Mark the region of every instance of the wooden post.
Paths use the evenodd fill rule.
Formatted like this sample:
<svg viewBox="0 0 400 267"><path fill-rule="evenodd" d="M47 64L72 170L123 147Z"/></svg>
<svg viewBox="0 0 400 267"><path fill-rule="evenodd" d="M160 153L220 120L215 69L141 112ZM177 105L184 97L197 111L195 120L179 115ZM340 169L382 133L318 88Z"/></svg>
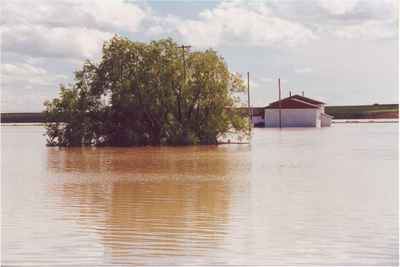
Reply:
<svg viewBox="0 0 400 267"><path fill-rule="evenodd" d="M250 101L250 91L249 76L249 72L247 72L247 85L248 101L248 107L249 123L249 130L251 133L252 127L252 111Z"/></svg>
<svg viewBox="0 0 400 267"><path fill-rule="evenodd" d="M181 45L183 46L179 46L179 48L182 48L183 72L182 86L178 87L179 94L177 95L178 113L179 122L182 123L182 114L183 106L181 96L182 98L182 91L186 84L186 68L185 53L185 49L188 48L188 49L192 46L186 45Z"/></svg>
<svg viewBox="0 0 400 267"><path fill-rule="evenodd" d="M282 128L282 120L281 105L281 89L280 78L278 79L279 95L279 103L278 101L279 105L279 128Z"/></svg>
<svg viewBox="0 0 400 267"><path fill-rule="evenodd" d="M191 46L187 45L183 45L178 48L182 48L182 52L183 64L183 69L184 75L183 80L184 82L183 81L184 85L186 81L186 69L185 54L185 49L187 48L191 48Z"/></svg>

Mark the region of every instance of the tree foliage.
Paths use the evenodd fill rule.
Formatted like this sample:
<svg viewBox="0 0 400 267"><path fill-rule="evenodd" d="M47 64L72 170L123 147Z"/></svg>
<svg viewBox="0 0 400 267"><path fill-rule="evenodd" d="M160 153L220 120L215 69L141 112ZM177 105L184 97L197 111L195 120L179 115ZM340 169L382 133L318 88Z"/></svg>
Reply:
<svg viewBox="0 0 400 267"><path fill-rule="evenodd" d="M244 91L244 83L239 75L230 73L223 59L213 50L198 52L185 51L169 38L147 43L134 42L122 37L116 36L104 43L102 58L98 64L87 61L81 69L75 73L75 82L68 87L61 85L59 97L45 103L46 126L49 145L66 146L97 145L125 146L170 144L174 145L185 144L216 144L219 136L231 130L246 132L248 122L234 107L239 98L233 96Z"/></svg>

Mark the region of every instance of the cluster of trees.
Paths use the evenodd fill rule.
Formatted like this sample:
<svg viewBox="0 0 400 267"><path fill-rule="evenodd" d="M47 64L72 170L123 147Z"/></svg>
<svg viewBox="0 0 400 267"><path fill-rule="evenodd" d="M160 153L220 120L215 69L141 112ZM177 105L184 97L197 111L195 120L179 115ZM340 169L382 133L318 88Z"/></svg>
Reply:
<svg viewBox="0 0 400 267"><path fill-rule="evenodd" d="M248 121L234 107L239 100L236 94L245 91L244 83L239 75L230 73L222 57L212 50L197 52L186 51L171 39L164 39L147 43L134 42L122 37L116 36L104 43L102 57L98 64L86 60L81 70L75 72L75 82L68 86L61 85L59 97L45 103L45 112L48 145L65 146L97 145L120 146L154 145L167 144L175 145L186 144L216 144L219 136L231 130L246 133L248 128Z"/></svg>

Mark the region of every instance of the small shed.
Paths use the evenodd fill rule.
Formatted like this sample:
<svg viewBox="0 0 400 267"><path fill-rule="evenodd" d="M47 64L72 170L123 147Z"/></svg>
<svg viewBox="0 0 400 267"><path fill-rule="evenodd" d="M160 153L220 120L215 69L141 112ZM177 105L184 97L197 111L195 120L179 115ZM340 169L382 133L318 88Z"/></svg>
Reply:
<svg viewBox="0 0 400 267"><path fill-rule="evenodd" d="M272 103L269 106L265 107L265 127L271 127L269 128L280 127L326 127L331 125L332 117L324 112L325 103L299 95L294 95Z"/></svg>

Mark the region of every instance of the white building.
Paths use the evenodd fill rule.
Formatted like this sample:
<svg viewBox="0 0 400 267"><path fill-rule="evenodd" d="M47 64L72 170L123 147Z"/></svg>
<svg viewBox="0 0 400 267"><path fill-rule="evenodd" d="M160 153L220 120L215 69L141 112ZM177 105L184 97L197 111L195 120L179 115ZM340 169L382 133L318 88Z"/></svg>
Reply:
<svg viewBox="0 0 400 267"><path fill-rule="evenodd" d="M324 112L324 107L325 103L298 95L294 95L272 103L265 108L265 127L271 127L269 128L278 127L325 127L330 126L333 117Z"/></svg>

